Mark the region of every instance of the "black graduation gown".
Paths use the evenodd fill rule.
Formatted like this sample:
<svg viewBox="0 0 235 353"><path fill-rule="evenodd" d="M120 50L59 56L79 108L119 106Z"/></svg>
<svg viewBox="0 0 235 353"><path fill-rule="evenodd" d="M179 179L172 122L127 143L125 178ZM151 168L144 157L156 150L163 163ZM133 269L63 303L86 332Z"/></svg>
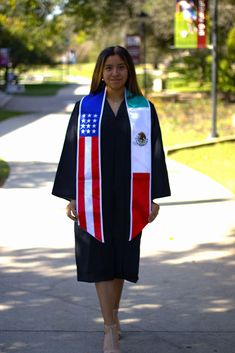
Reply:
<svg viewBox="0 0 235 353"><path fill-rule="evenodd" d="M75 223L75 250L77 269L77 280L88 282L96 282L121 278L133 282L137 282L138 278L141 233L131 241L128 240L129 233L130 213L129 209L130 201L130 194L131 160L130 149L131 143L130 139L131 133L129 120L125 102L123 100L116 117L106 99L101 125L101 162L102 184L102 206L105 243L101 243L82 229ZM72 113L69 123L61 156L56 175L52 194L70 200L76 198L76 161L77 139L77 129L79 102L77 102ZM151 103L152 153L152 199L158 198L170 195L170 190L162 142L160 127L154 106Z"/></svg>

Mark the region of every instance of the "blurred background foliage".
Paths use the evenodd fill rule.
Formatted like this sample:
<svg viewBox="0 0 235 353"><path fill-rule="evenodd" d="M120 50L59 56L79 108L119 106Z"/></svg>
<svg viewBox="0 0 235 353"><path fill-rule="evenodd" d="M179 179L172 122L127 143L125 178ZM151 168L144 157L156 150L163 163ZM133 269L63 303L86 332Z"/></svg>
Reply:
<svg viewBox="0 0 235 353"><path fill-rule="evenodd" d="M118 44L125 45L125 35L130 34L141 34L141 22L140 13L144 11L148 15L145 24L145 29L147 48L147 61L155 69L161 68L166 73L174 71L185 81L198 80L199 88L210 81L211 59L211 53L209 49L197 50L173 50L175 0L169 0L134 0L96 0L0 0L0 48L10 48L12 68L22 72L37 64L58 65L69 50L76 53L76 59L78 63L94 61L99 51L106 46ZM219 6L218 27L219 55L219 90L225 94L226 98L230 99L235 89L234 79L235 75L235 28L234 24L235 12L235 0L218 1Z"/></svg>

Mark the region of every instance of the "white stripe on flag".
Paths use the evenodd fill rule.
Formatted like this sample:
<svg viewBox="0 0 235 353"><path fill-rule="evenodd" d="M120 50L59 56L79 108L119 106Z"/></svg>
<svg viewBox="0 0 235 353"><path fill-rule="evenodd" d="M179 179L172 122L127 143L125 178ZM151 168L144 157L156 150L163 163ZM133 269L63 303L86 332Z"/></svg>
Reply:
<svg viewBox="0 0 235 353"><path fill-rule="evenodd" d="M137 205L133 205L133 185L134 173L149 173L151 176L151 115L149 107L140 107L138 108L128 108L128 112L131 128L131 188L130 211L130 233L129 240L131 240L133 236L133 222L136 222L133 218L133 207L137 207ZM146 140L146 144L141 146L138 142L138 137L139 133L144 133ZM149 195L149 212L150 214L151 202L151 188L148 183ZM151 186L151 179L150 184Z"/></svg>
<svg viewBox="0 0 235 353"><path fill-rule="evenodd" d="M135 108L133 109L129 108L129 115L131 127L131 137L132 145L131 143L132 153L132 173L137 172L147 172L151 173L151 117L149 112L149 108L143 107L145 108ZM145 135L147 142L145 146L141 146L137 143L136 139L142 131Z"/></svg>
<svg viewBox="0 0 235 353"><path fill-rule="evenodd" d="M91 142L92 137L86 137L85 140L85 172L84 170L85 176L85 188L84 193L85 193L84 197L85 201L85 211L86 217L87 231L94 236L94 225L93 210L92 189L92 161L91 146L92 140Z"/></svg>

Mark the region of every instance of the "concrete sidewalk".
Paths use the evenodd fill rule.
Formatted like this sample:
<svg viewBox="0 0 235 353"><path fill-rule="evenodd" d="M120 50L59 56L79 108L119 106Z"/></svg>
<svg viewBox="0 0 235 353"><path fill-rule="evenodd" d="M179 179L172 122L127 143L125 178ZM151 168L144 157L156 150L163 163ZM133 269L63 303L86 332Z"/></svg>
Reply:
<svg viewBox="0 0 235 353"><path fill-rule="evenodd" d="M0 90L0 108L4 107L10 99L10 96L6 94Z"/></svg>
<svg viewBox="0 0 235 353"><path fill-rule="evenodd" d="M3 108L14 111L20 111L28 113L35 112L40 112L45 114L52 112L63 112L69 106L75 102L79 95L84 94L88 92L89 86L87 85L80 86L74 83L60 90L57 95L53 96L38 96L36 97L16 95L12 96L10 100L9 99Z"/></svg>
<svg viewBox="0 0 235 353"><path fill-rule="evenodd" d="M57 96L63 104L63 108L46 115L41 110L34 121L33 115L12 119L1 123L0 155L10 162L12 172L6 184L0 190L1 239L0 334L0 353L102 353L102 322L93 284L76 283L74 253L73 224L65 215L66 201L51 196L52 183L60 154L69 117L69 105L80 97L73 92ZM214 353L235 353L235 295L234 280L235 252L234 248L235 234L235 203L230 192L209 178L176 162L167 160L173 197L159 200L162 205L158 219L146 227L143 233L141 251L140 281L136 284L126 283L120 313L123 336L121 341L122 353Z"/></svg>

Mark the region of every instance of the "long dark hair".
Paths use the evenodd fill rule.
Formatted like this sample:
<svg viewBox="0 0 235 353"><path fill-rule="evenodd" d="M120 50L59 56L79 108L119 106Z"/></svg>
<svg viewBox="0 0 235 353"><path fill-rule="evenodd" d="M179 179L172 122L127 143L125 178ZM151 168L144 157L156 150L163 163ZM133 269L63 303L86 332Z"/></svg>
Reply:
<svg viewBox="0 0 235 353"><path fill-rule="evenodd" d="M108 57L113 55L117 55L123 60L127 67L128 71L128 78L126 84L126 88L134 95L142 95L141 91L138 84L136 75L135 68L132 58L128 51L124 47L118 46L113 46L104 49L99 55L96 63L92 78L90 93L97 93L103 90L105 86L105 82L102 79L104 65Z"/></svg>

